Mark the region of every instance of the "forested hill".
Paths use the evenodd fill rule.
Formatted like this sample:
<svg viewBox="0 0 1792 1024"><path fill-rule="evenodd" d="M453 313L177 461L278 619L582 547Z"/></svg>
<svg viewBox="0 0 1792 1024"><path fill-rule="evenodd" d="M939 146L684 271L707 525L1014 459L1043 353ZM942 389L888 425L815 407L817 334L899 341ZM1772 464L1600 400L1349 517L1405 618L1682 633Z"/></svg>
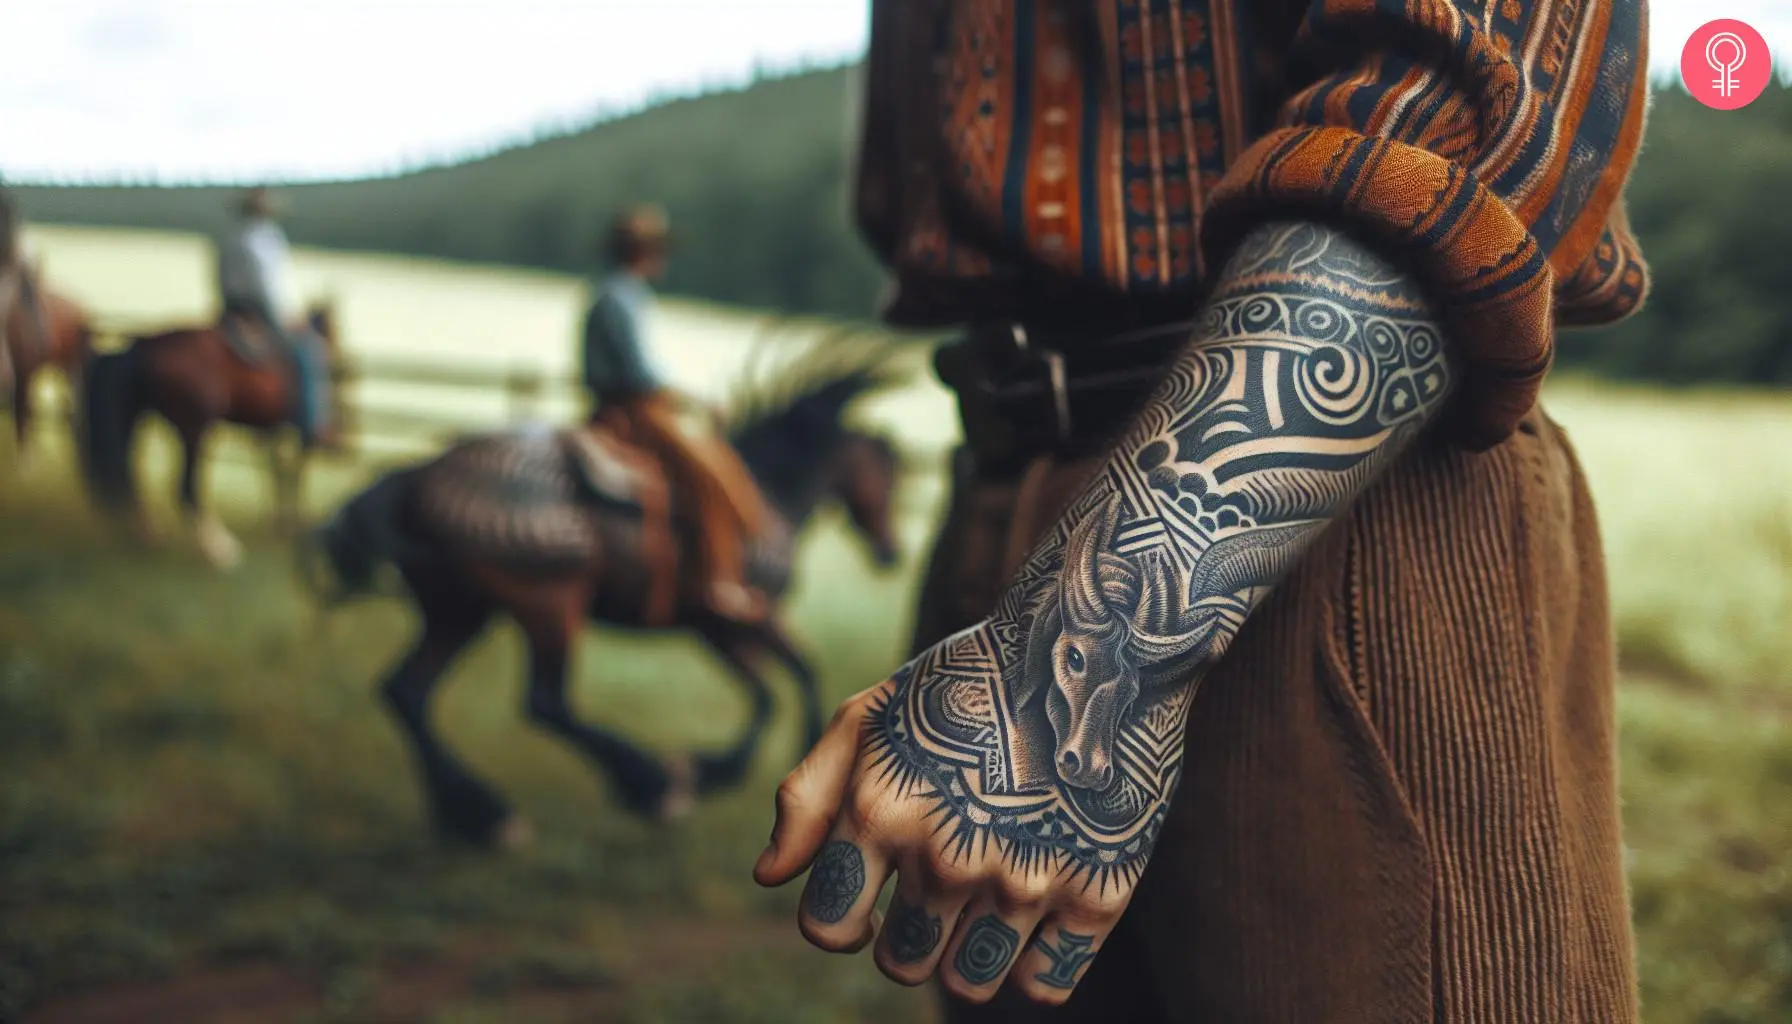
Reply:
<svg viewBox="0 0 1792 1024"><path fill-rule="evenodd" d="M651 198L666 205L685 240L669 286L672 291L725 302L852 317L869 315L882 278L848 218L847 185L856 118L857 84L854 69L832 69L761 81L745 89L685 99L469 162L384 179L298 186L289 189L291 233L299 243L571 270L589 269L592 242L609 211L621 202ZM1681 382L1721 380L1792 383L1792 206L1780 200L1792 179L1792 90L1777 84L1748 108L1728 113L1706 109L1677 89L1658 91L1643 156L1630 191L1630 215L1655 274L1652 298L1644 313L1611 330L1573 333L1563 344L1561 361L1615 374ZM81 188L19 188L27 217L54 222L206 230L220 225L234 190L207 188Z"/></svg>
<svg viewBox="0 0 1792 1024"><path fill-rule="evenodd" d="M610 213L623 201L654 200L665 205L684 240L669 289L723 302L864 317L872 307L883 277L851 228L845 203L858 79L853 69L836 68L762 80L747 88L683 99L469 162L386 178L284 187L288 231L297 244L579 271L590 269L593 245ZM206 187L16 188L27 217L48 222L208 231L222 227L238 189Z"/></svg>

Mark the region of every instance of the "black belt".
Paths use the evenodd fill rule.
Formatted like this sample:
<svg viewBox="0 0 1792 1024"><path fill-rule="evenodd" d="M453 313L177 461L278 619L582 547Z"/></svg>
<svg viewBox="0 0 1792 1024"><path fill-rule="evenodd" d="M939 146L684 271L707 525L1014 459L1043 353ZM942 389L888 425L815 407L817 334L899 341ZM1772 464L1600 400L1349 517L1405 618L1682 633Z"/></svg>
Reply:
<svg viewBox="0 0 1792 1024"><path fill-rule="evenodd" d="M935 369L941 380L957 394L966 447L980 475L1000 476L1017 472L1039 456L1075 457L1105 450L1126 426L1194 332L1192 323L1175 322L1110 336L1055 337L1020 323L983 325L935 354Z"/></svg>

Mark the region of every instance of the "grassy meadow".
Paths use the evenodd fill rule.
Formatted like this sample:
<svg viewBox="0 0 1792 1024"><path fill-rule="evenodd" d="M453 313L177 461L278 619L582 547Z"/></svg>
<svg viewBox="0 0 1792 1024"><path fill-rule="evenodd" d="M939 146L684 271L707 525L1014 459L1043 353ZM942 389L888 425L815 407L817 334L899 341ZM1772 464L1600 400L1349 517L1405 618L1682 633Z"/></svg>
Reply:
<svg viewBox="0 0 1792 1024"><path fill-rule="evenodd" d="M410 762L374 695L375 681L409 641L410 613L385 599L320 617L293 576L289 547L263 530L267 484L240 438L212 466L210 491L250 546L245 565L228 577L209 571L186 543L145 551L100 528L76 490L62 425L45 422L30 475L16 478L0 440L0 968L0 1022L568 1021L925 1022L933 1015L927 995L888 984L865 957L832 957L809 949L793 928L795 891L761 892L747 874L766 838L772 786L798 755L791 689L751 782L668 829L630 821L572 751L530 727L522 715L522 652L512 629L500 628L456 669L435 707L444 735L536 823L537 844L499 858L439 846L427 835ZM1623 789L1647 1019L1654 1024L1769 1024L1792 1015L1792 637L1792 398L1735 392L1673 393L1563 379L1546 401L1576 441L1601 506L1623 658ZM300 288L337 297L350 353L561 370L570 364L581 286L569 277L305 252ZM907 631L921 544L939 510L939 480L918 471L904 499L907 558L898 572L877 575L836 516L805 537L791 617L835 699L893 668ZM721 668L687 639L591 632L574 667L579 713L663 751L719 747L746 721L747 701ZM180 237L44 227L32 236L52 281L124 329L207 315L207 250ZM693 391L719 398L744 366L759 319L712 307L668 302L659 315L669 374ZM925 456L950 443L955 428L947 399L926 379L863 410ZM314 472L308 497L320 511L367 477L368 466L333 461ZM146 458L155 510L173 524L166 434L152 429ZM470 422L501 419L503 407L460 398ZM392 390L379 401L445 402Z"/></svg>

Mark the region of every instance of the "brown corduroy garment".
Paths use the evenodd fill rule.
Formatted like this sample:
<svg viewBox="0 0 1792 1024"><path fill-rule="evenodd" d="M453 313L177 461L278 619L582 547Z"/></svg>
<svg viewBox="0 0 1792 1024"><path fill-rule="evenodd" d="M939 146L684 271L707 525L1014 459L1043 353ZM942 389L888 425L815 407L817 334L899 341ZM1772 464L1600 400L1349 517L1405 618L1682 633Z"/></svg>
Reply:
<svg viewBox="0 0 1792 1024"><path fill-rule="evenodd" d="M1183 778L1157 851L1126 914L1066 1008L1046 1011L1006 992L987 1007L949 1006L952 1024L1025 1021L1550 1024L1627 1024L1638 1019L1615 778L1614 663L1602 553L1590 496L1563 432L1538 409L1510 439L1480 454L1424 439L1334 524L1246 627L1193 703ZM1011 529L1034 535L1051 525L1097 463L1052 466L1025 484L960 478L923 592L917 648L982 619L1013 570Z"/></svg>

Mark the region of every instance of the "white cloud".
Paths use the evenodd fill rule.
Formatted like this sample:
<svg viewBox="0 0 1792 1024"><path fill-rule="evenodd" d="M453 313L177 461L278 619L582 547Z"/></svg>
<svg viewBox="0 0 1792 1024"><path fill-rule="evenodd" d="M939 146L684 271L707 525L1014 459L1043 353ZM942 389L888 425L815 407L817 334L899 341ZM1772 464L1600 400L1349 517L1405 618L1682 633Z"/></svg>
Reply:
<svg viewBox="0 0 1792 1024"><path fill-rule="evenodd" d="M862 52L868 20L866 0L153 0L0 0L8 52L0 64L0 170L19 178L153 174L166 179L320 176L364 173L470 151L554 121L583 121L599 110L633 106L655 93L744 80L757 62L785 68L805 59L838 59ZM1698 24L1715 16L1740 17L1758 27L1781 54L1792 55L1792 5L1783 0L1652 0L1652 65L1676 69L1681 43Z"/></svg>

